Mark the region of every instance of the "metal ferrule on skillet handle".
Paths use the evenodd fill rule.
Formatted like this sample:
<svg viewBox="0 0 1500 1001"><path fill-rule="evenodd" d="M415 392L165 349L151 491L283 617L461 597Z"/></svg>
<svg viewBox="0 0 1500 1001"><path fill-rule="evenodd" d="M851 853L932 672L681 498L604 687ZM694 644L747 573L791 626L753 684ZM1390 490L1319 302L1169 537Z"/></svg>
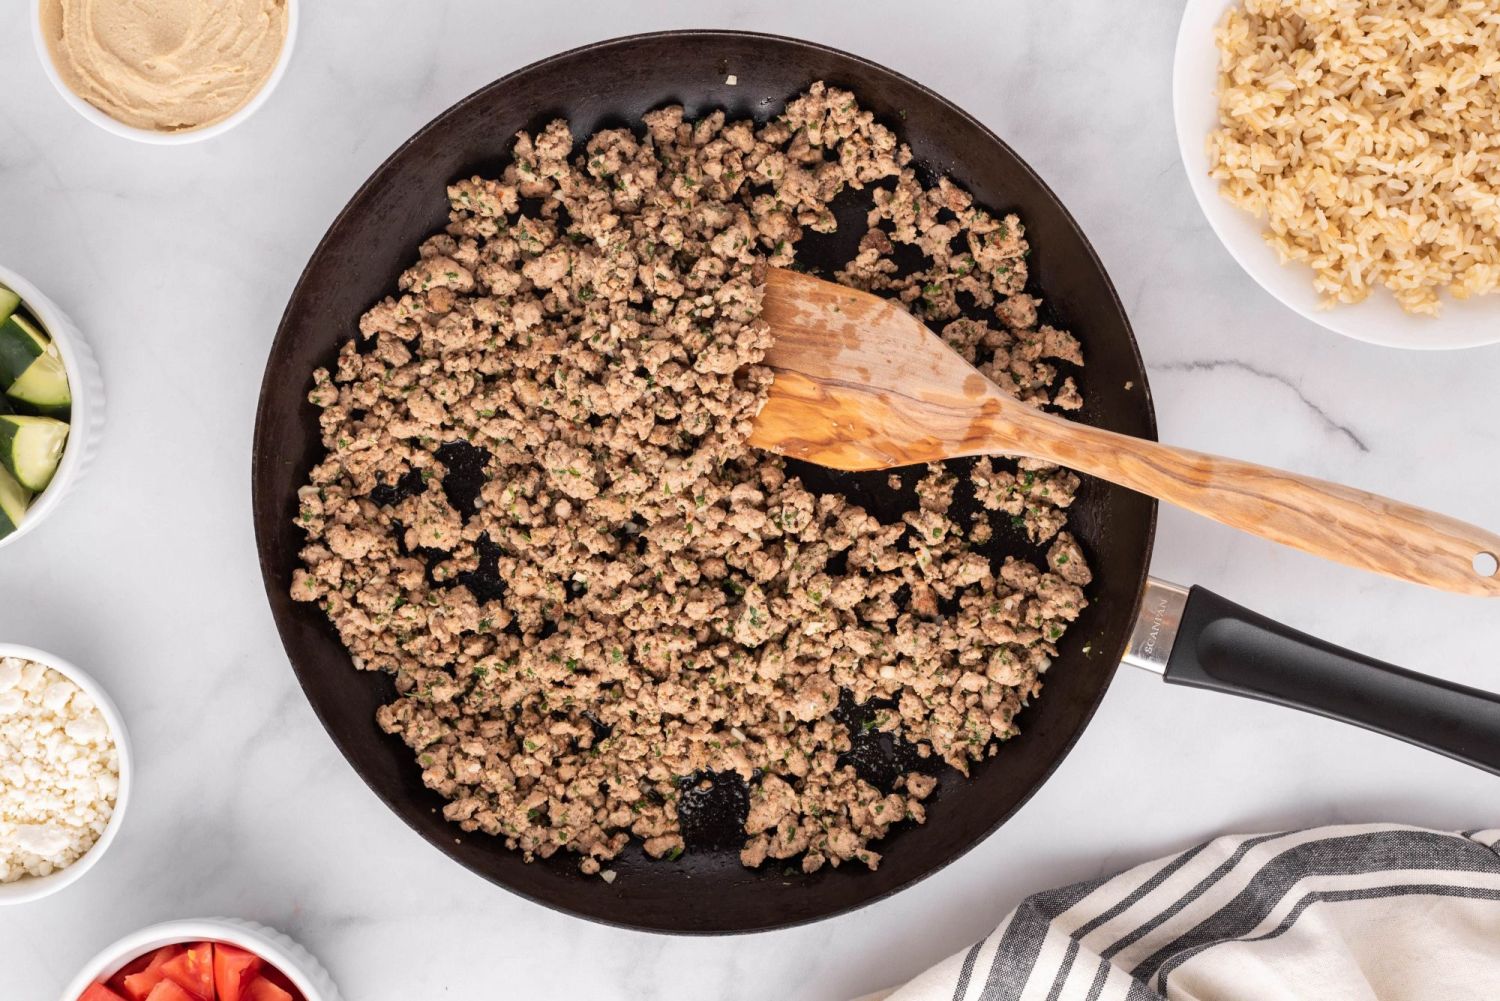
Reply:
<svg viewBox="0 0 1500 1001"><path fill-rule="evenodd" d="M1190 593L1187 588L1152 577L1148 579L1136 622L1133 628L1122 660L1123 664L1147 670L1160 675L1164 675Z"/></svg>

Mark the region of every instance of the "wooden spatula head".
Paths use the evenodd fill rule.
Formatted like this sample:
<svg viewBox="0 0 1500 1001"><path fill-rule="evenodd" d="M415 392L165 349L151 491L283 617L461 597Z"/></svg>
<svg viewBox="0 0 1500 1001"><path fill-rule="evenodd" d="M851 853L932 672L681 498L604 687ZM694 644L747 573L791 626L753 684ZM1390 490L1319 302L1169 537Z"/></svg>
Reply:
<svg viewBox="0 0 1500 1001"><path fill-rule="evenodd" d="M762 312L774 340L764 362L776 372L767 403L755 420L750 445L844 471L883 469L996 450L1024 455L1022 442L998 440L1006 422L997 419L1009 408L1025 406L1009 398L898 303L789 270L770 269Z"/></svg>

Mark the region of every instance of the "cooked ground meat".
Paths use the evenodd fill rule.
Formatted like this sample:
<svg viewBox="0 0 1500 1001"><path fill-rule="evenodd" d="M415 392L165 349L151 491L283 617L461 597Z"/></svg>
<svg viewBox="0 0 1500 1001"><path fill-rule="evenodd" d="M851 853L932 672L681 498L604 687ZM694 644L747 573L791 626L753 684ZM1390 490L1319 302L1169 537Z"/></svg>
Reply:
<svg viewBox="0 0 1500 1001"><path fill-rule="evenodd" d="M817 84L764 127L714 114L691 123L677 106L647 114L644 134L604 130L577 149L564 121L518 139L503 177L454 183L448 230L425 241L395 296L375 306L312 390L327 451L299 495L307 542L291 594L322 605L360 669L390 672L400 697L379 711L378 724L413 748L426 784L449 800L444 814L464 830L496 835L531 858L569 850L593 873L636 837L653 858L685 850L679 805L729 775L746 782L742 861L795 860L805 872L855 859L875 868L880 856L868 846L901 820L922 821L936 781L918 763L943 761L962 772L1016 731L1015 715L1037 691L1061 633L1084 606L1085 556L1063 528L1079 480L1069 472L1029 461L930 467L917 486L917 506L887 524L837 494L813 494L781 459L743 444L772 377L761 362L769 334L758 316L767 264L792 265L803 231L833 231L832 200L843 190L873 188L868 230L839 280L901 299L1005 389L1038 406L1077 407L1078 389L1061 368L1083 363L1075 339L1038 321L1038 301L1025 292L1027 246L1020 219L990 215L946 179L924 186L905 147L845 92ZM1051 546L1045 569L1011 556L998 565L972 548L992 537L988 517L963 525L951 514L959 470L971 469L976 504ZM885 735L914 751L890 781L872 785L849 758L855 740ZM903 275L893 258L902 244L920 250L924 265ZM862 707L857 729L842 706Z"/></svg>

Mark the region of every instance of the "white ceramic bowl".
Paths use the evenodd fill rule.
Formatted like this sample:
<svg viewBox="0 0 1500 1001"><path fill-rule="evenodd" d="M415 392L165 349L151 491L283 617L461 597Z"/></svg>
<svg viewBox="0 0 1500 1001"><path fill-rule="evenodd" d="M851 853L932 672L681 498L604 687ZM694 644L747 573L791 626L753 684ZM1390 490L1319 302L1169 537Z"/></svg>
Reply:
<svg viewBox="0 0 1500 1001"><path fill-rule="evenodd" d="M164 132L138 128L122 123L86 101L69 87L58 72L42 30L40 0L25 0L31 5L31 30L33 43L46 75L65 102L86 119L106 131L118 136L153 145L184 145L209 139L224 133L248 119L267 101L284 76L297 38L301 0L287 0L287 24L285 41L276 65L260 90L238 111L219 122L197 129L175 132Z"/></svg>
<svg viewBox="0 0 1500 1001"><path fill-rule="evenodd" d="M0 644L0 658L17 657L46 665L71 680L94 701L107 723L117 752L118 766L118 786L113 813L99 839L83 856L69 866L46 876L25 878L9 883L0 883L0 906L25 903L56 893L80 879L105 853L119 829L127 807L132 782L132 765L129 738L119 711L105 691L88 675L60 657L29 647L11 644Z"/></svg>
<svg viewBox="0 0 1500 1001"><path fill-rule="evenodd" d="M128 935L109 946L87 963L62 994L59 1001L76 1001L89 984L107 979L131 961L163 946L200 941L224 942L254 953L285 974L308 1001L340 1001L340 995L330 976L312 955L290 938L271 928L249 921L224 918L203 918L174 921L152 926Z"/></svg>
<svg viewBox="0 0 1500 1001"><path fill-rule="evenodd" d="M104 389L95 357L79 330L63 312L26 279L0 265L0 283L21 296L24 304L40 322L56 346L63 361L73 399L69 433L58 468L48 486L34 498L19 529L0 539L0 549L28 534L59 506L64 498L76 485L93 461L102 434L104 417Z"/></svg>
<svg viewBox="0 0 1500 1001"><path fill-rule="evenodd" d="M1262 238L1264 223L1220 197L1217 181L1210 178L1206 138L1218 124L1217 82L1219 53L1213 33L1234 0L1188 0L1177 40L1173 84L1174 111L1180 151L1192 188L1208 221L1232 256L1261 286L1286 305L1321 326L1353 338L1385 346L1416 349L1454 349L1500 343L1500 293L1461 301L1444 295L1441 317L1407 314L1384 289L1375 290L1363 303L1321 309L1322 296L1314 290L1312 269L1299 263L1282 265L1277 254Z"/></svg>

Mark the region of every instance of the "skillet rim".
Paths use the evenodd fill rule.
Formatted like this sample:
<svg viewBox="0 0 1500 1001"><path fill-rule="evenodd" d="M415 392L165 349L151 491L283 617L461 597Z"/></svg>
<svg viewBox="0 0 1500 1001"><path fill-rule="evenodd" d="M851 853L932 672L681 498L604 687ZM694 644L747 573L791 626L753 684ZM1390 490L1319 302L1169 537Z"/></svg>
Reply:
<svg viewBox="0 0 1500 1001"><path fill-rule="evenodd" d="M665 927L591 913L533 893L473 869L452 851L447 840L435 841L406 816L406 808L381 791L355 760L308 687L308 673L292 650L292 638L275 601L279 594L270 538L261 523L275 524L276 501L262 484L274 459L273 444L264 440L273 389L273 361L293 336L292 313L315 270L330 251L330 238L372 193L396 161L441 125L523 75L545 71L550 65L587 54L601 55L616 47L666 39L705 41L727 38L834 56L895 79L943 107L1012 160L1050 202L1059 219L1075 233L1091 267L1099 276L1126 335L1128 354L1138 374L1146 439L1158 440L1154 398L1139 343L1119 293L1092 242L1064 203L1029 163L984 123L930 87L873 60L821 43L773 33L717 28L664 29L606 38L558 52L519 67L474 90L430 119L386 157L354 192L326 228L292 288L269 351L257 403L251 457L252 517L262 581L285 655L314 714L344 760L376 798L422 840L471 874L516 896L568 916L619 929L663 935L720 936L762 933L804 926L851 913L890 898L937 874L974 850L1019 812L1052 777L1090 724L1113 681L1129 640L1129 629L1124 630L1074 728L1036 780L995 822L965 845L902 882L861 899L814 914L732 928ZM1149 579L1159 510L1157 500L1148 498L1138 578L1127 623L1136 621Z"/></svg>

